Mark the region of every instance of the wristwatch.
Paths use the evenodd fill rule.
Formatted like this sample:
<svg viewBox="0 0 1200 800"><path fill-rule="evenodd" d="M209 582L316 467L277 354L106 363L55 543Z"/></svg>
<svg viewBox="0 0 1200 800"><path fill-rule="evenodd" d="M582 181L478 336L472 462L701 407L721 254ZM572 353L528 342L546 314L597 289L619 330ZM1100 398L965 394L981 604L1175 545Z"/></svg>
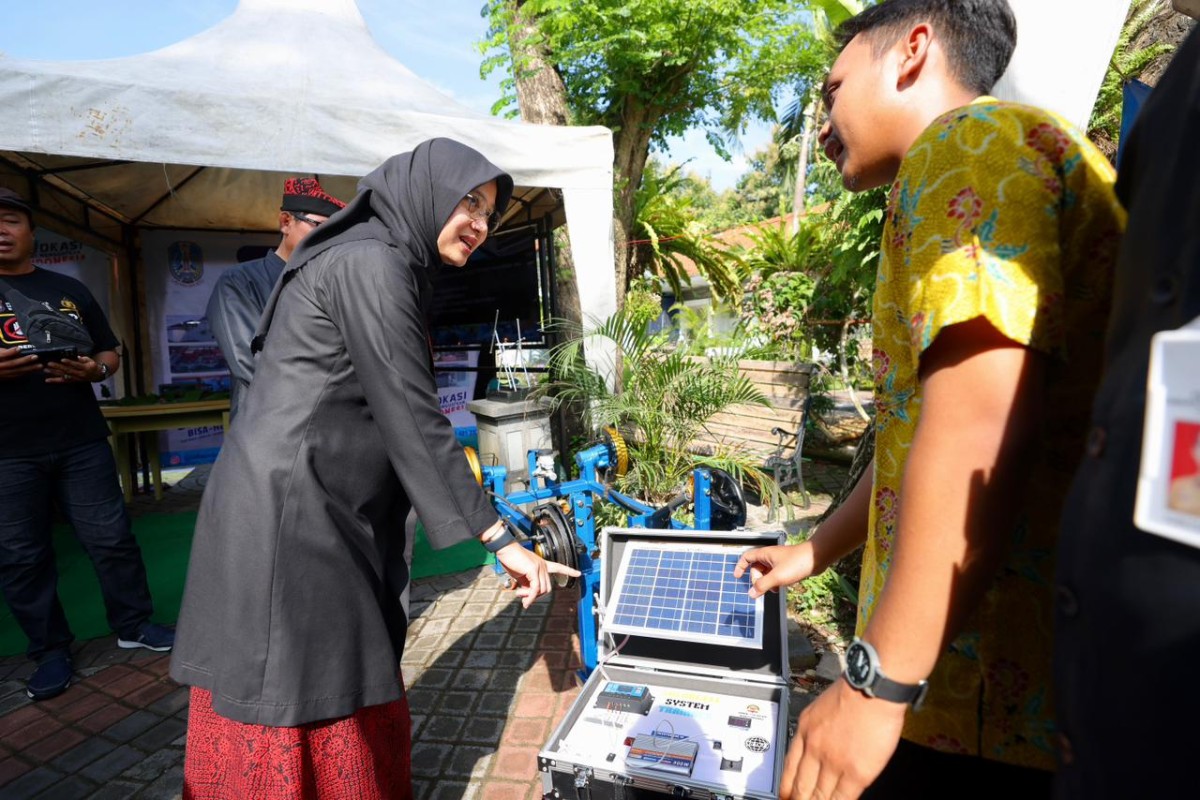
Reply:
<svg viewBox="0 0 1200 800"><path fill-rule="evenodd" d="M484 547L488 552L495 553L504 547L516 541L515 536L506 527L502 532L483 543Z"/></svg>
<svg viewBox="0 0 1200 800"><path fill-rule="evenodd" d="M110 370L108 366L105 362L101 362L97 361L101 373L100 382L108 378L110 374Z"/></svg>
<svg viewBox="0 0 1200 800"><path fill-rule="evenodd" d="M914 710L918 710L924 701L928 688L928 682L923 680L915 684L900 683L887 678L880 669L878 654L870 644L855 636L846 653L846 665L843 675L850 685L867 696L894 702L911 704Z"/></svg>

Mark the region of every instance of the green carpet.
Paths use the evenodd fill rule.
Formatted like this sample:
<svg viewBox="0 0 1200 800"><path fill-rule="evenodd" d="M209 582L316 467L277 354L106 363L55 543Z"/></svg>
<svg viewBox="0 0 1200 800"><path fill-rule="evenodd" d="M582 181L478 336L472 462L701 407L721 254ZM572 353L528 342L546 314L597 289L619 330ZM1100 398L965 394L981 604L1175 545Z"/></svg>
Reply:
<svg viewBox="0 0 1200 800"><path fill-rule="evenodd" d="M147 567L148 579L155 607L154 621L171 624L178 616L196 514L190 512L177 514L151 514L134 519L133 528ZM59 595L72 630L79 641L110 635L98 582L89 560L68 526L60 525L54 528L54 542L59 573ZM457 572L491 563L493 557L475 542L470 541L439 551L433 550L425 539L423 529L418 525L413 558L415 579ZM28 642L6 606L0 609L0 657L25 653Z"/></svg>

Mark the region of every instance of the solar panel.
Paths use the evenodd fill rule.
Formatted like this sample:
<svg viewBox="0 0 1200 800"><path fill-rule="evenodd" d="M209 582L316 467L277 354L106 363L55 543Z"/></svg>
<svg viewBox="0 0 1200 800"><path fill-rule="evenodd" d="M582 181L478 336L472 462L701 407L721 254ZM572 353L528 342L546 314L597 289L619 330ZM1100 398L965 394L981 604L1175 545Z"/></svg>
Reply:
<svg viewBox="0 0 1200 800"><path fill-rule="evenodd" d="M606 610L605 631L752 648L762 647L763 600L749 598L750 577L748 573L740 579L733 578L733 569L745 547L698 544L647 543L628 546L625 550Z"/></svg>

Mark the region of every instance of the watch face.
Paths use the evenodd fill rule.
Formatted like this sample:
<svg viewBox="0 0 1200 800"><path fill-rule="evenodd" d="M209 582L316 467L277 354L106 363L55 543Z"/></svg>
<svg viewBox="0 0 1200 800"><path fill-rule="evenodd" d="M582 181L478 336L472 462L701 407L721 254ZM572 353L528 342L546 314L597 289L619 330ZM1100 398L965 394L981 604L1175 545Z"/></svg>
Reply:
<svg viewBox="0 0 1200 800"><path fill-rule="evenodd" d="M846 674L851 685L860 688L867 686L871 677L871 660L867 649L861 644L856 642L849 647L846 654Z"/></svg>

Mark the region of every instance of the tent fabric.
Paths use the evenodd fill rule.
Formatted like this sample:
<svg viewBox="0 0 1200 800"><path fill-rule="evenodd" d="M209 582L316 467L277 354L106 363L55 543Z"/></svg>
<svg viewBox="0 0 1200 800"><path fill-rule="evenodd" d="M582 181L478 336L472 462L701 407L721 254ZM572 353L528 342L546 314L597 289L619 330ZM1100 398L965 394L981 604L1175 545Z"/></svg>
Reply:
<svg viewBox="0 0 1200 800"><path fill-rule="evenodd" d="M1130 0L1009 0L1017 21L1017 46L1009 66L992 93L1000 99L1033 105L1056 112L1081 130L1087 131L1088 121L1130 5Z"/></svg>
<svg viewBox="0 0 1200 800"><path fill-rule="evenodd" d="M491 117L465 107L421 79L382 50L370 34L353 0L242 0L232 15L208 30L157 51L125 58L72 62L0 59L0 150L24 156L89 205L138 227L244 230L267 230L277 215L283 175L318 174L329 192L348 200L358 179L394 154L435 136L449 136L475 148L512 175L518 186L552 188L570 195L566 213L574 237L588 244L573 248L576 270L592 284L582 295L585 314L604 317L616 308L612 222L613 144L608 128L533 125Z"/></svg>

